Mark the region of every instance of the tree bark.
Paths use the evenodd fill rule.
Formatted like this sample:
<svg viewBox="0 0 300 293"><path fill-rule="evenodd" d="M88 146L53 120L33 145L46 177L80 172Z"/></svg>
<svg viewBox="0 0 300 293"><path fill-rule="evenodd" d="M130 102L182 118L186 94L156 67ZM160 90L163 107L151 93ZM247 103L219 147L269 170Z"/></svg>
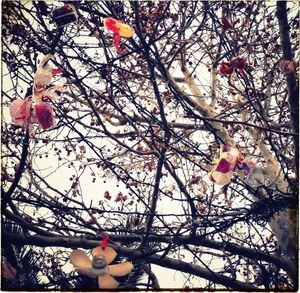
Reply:
<svg viewBox="0 0 300 293"><path fill-rule="evenodd" d="M283 55L283 60L293 61L293 55L291 46L290 37L289 30L290 32L290 27L288 23L287 12L287 1L277 1L277 10L276 15L279 23L280 39ZM292 132L299 134L299 86L296 80L296 72L292 71L294 72L285 73L288 93L288 99L290 111L291 119L291 126ZM295 166L297 181L298 183L299 175L299 136L293 138L295 150Z"/></svg>

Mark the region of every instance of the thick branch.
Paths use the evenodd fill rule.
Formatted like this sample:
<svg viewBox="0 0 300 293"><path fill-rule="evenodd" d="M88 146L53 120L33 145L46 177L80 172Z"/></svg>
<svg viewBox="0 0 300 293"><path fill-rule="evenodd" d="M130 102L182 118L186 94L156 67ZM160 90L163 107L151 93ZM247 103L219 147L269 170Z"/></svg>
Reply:
<svg viewBox="0 0 300 293"><path fill-rule="evenodd" d="M264 252L260 250L243 247L235 244L229 243L220 242L212 240L205 239L200 236L162 236L148 235L148 242L165 243L172 243L180 245L190 245L201 246L210 248L231 253L237 255L243 256L253 260L262 261L274 264L280 268L284 269L294 280L297 275L297 269L294 263L282 257L277 256ZM110 234L110 239L117 242L128 243L138 242L142 239L140 235L116 235ZM52 235L51 239L62 239L58 236ZM75 237L70 237L71 241L77 241ZM50 237L50 232L49 234L43 234ZM30 230L35 231L34 230L29 227ZM86 248L85 246L78 246Z"/></svg>
<svg viewBox="0 0 300 293"><path fill-rule="evenodd" d="M157 202L159 194L159 186L162 175L163 163L165 159L165 156L166 150L164 149L159 159L157 166L156 174L155 179L154 190L153 190L151 206L150 213L147 219L146 228L146 236L141 242L141 247L142 249L148 239L148 237L152 227L155 214L157 205Z"/></svg>
<svg viewBox="0 0 300 293"><path fill-rule="evenodd" d="M111 245L119 254L137 259L142 259L154 264L194 275L222 285L228 288L244 290L258 290L259 288L253 285L245 283L223 275L219 273L215 273L205 268L185 262L172 259L167 257L161 258L160 256L152 255L147 255L135 249L130 249L116 245ZM90 249L99 245L99 241L89 240L78 238L53 237L37 236L31 236L17 235L13 233L3 232L3 237L12 243L32 245L43 247L49 246L53 246L73 248L82 247L80 248Z"/></svg>
<svg viewBox="0 0 300 293"><path fill-rule="evenodd" d="M293 55L291 45L289 32L290 28L288 24L287 11L287 1L277 1L277 10L276 15L278 20L280 33L280 40L283 53L283 59L291 61L293 60ZM299 86L296 80L296 73L293 71L285 74L286 78L288 94L288 99L290 111L291 119L291 128L294 133L299 133ZM293 138L295 150L295 163L297 178L299 178L299 140L297 136Z"/></svg>
<svg viewBox="0 0 300 293"><path fill-rule="evenodd" d="M152 285L153 289L160 289L159 281L158 280L156 276L151 269L150 265L146 264L147 263L142 263L142 267L149 276L150 277L152 281Z"/></svg>

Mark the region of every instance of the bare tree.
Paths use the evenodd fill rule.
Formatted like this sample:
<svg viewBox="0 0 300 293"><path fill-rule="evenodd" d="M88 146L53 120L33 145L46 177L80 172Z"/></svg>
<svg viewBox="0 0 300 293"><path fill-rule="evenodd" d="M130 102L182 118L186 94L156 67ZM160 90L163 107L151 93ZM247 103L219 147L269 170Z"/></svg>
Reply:
<svg viewBox="0 0 300 293"><path fill-rule="evenodd" d="M120 281L125 288L136 286L159 289L162 280L153 269L152 264L182 272L182 288L258 290L297 290L297 249L299 138L298 60L299 22L296 4L283 2L205 1L100 1L70 2L78 20L62 27L53 21L51 11L69 4L63 1L51 2L2 1L2 63L3 67L2 106L2 238L6 244L2 251L5 273L3 287L16 288L95 289L98 285L68 266L70 253L74 248L89 249L98 246L103 234L109 234L109 245L115 249L121 258L129 259L134 265L132 273ZM52 96L42 102L51 117L44 124L16 125L10 118L8 108L16 100L27 101L34 92L33 83L39 57L50 53L48 68L58 69L61 74L55 75L50 86L59 85L65 88L52 88ZM215 165L214 160L223 146L233 147L244 157L251 157L255 167L247 179L238 164L227 185L219 187L210 180L208 174ZM135 36L120 39L120 50L114 46L116 35L102 26L106 17L122 21L134 29ZM28 284L22 265L22 246L29 253L37 273Z"/></svg>

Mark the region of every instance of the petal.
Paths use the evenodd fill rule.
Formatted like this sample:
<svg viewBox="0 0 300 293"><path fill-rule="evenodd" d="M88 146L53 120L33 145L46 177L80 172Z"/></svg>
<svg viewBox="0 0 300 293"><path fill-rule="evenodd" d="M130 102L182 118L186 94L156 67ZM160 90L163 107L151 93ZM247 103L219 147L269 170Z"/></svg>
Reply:
<svg viewBox="0 0 300 293"><path fill-rule="evenodd" d="M54 57L54 55L50 54L46 54L48 55L43 56L38 66L40 67L38 68L40 68L44 67L46 62L50 60L50 59Z"/></svg>
<svg viewBox="0 0 300 293"><path fill-rule="evenodd" d="M73 250L70 256L70 261L76 269L77 269L83 273L87 273L85 272L91 270L92 266L92 262L91 261L84 251L77 249L75 250Z"/></svg>
<svg viewBox="0 0 300 293"><path fill-rule="evenodd" d="M98 282L99 288L108 289L114 289L118 287L119 286L119 282L116 281L113 277L108 274L103 275L99 276L98 277Z"/></svg>
<svg viewBox="0 0 300 293"><path fill-rule="evenodd" d="M113 265L109 265L108 268L108 273L112 275L113 276L123 276L128 274L132 271L133 267L132 263L128 262L124 262L122 263Z"/></svg>
<svg viewBox="0 0 300 293"><path fill-rule="evenodd" d="M31 116L31 104L32 104L31 100L25 99L26 100L18 99L14 101L13 101L10 106L10 113L12 118L12 122L17 125L21 126L25 128L29 125Z"/></svg>
<svg viewBox="0 0 300 293"><path fill-rule="evenodd" d="M47 129L55 125L55 121L53 113L53 110L52 105L46 102L40 102L35 105L35 114L42 129Z"/></svg>
<svg viewBox="0 0 300 293"><path fill-rule="evenodd" d="M228 160L230 164L230 170L235 171L237 163L237 157L235 156L229 156Z"/></svg>
<svg viewBox="0 0 300 293"><path fill-rule="evenodd" d="M107 266L103 269L97 269L92 266L88 268L89 269L83 270L77 269L80 273L85 275L91 278L97 278L98 276L106 274L108 269Z"/></svg>
<svg viewBox="0 0 300 293"><path fill-rule="evenodd" d="M116 251L112 248L111 247L107 247L104 249L103 250L101 246L97 246L99 247L95 247L92 251L92 255L95 256L100 255L104 257L107 264L109 264L114 260L117 255Z"/></svg>
<svg viewBox="0 0 300 293"><path fill-rule="evenodd" d="M228 62L221 62L219 69L220 73L223 75L229 74L233 73L233 67L230 66Z"/></svg>
<svg viewBox="0 0 300 293"><path fill-rule="evenodd" d="M21 99L17 99L12 102L10 106L10 112L12 120L13 123L18 125L23 126L23 121L26 117L26 101Z"/></svg>
<svg viewBox="0 0 300 293"><path fill-rule="evenodd" d="M114 32L118 32L119 30L118 26L117 28L118 20L109 17L104 19L104 24L105 28Z"/></svg>
<svg viewBox="0 0 300 293"><path fill-rule="evenodd" d="M232 26L229 21L225 16L222 16L221 20L223 29L225 31L231 28Z"/></svg>
<svg viewBox="0 0 300 293"><path fill-rule="evenodd" d="M62 74L63 73L61 69L53 69L55 70L51 70L52 75Z"/></svg>
<svg viewBox="0 0 300 293"><path fill-rule="evenodd" d="M212 182L213 180L215 184L220 185L225 185L229 183L230 183L233 173L234 172L230 171L226 173L221 173L215 170L213 170L210 175L212 179L211 180Z"/></svg>
<svg viewBox="0 0 300 293"><path fill-rule="evenodd" d="M220 159L226 159L230 166L229 165L229 170L230 170L234 171L236 166L239 154L239 152L237 149L229 147L226 147L221 149ZM220 171L219 169L218 171Z"/></svg>
<svg viewBox="0 0 300 293"><path fill-rule="evenodd" d="M213 177L213 175L215 171L215 169L212 169L208 174L209 180L215 183L215 181Z"/></svg>
<svg viewBox="0 0 300 293"><path fill-rule="evenodd" d="M242 69L238 69L240 68L237 69L239 73L243 76L245 76L245 71Z"/></svg>
<svg viewBox="0 0 300 293"><path fill-rule="evenodd" d="M235 57L230 60L230 63L235 67L238 69L243 69L247 64L247 60L245 58L241 57L237 56L239 57Z"/></svg>
<svg viewBox="0 0 300 293"><path fill-rule="evenodd" d="M238 156L237 157L239 156L239 151L235 148L227 146L223 145L225 146L222 146L221 151L221 153L228 153L234 156Z"/></svg>
<svg viewBox="0 0 300 293"><path fill-rule="evenodd" d="M42 85L45 86L51 83L53 76L51 71L46 69L42 69L42 67L40 70L39 68L37 72L36 72L34 77L35 87L39 87L38 88Z"/></svg>
<svg viewBox="0 0 300 293"><path fill-rule="evenodd" d="M219 162L216 168L216 171L223 173L224 173L228 172L231 168L231 163L227 160L223 158L219 161Z"/></svg>
<svg viewBox="0 0 300 293"><path fill-rule="evenodd" d="M120 43L121 37L119 33L114 33L113 35L115 42L115 47L117 52L120 52Z"/></svg>
<svg viewBox="0 0 300 293"><path fill-rule="evenodd" d="M66 86L60 86L57 85L50 87L47 92L48 93L50 93L52 99L53 98L59 98L59 96L53 92L56 92L54 91L62 92L66 91Z"/></svg>
<svg viewBox="0 0 300 293"><path fill-rule="evenodd" d="M135 33L135 32L132 27L126 24L122 24L122 22L119 26L120 30L119 33L122 37L131 38Z"/></svg>
<svg viewBox="0 0 300 293"><path fill-rule="evenodd" d="M91 278L97 278L99 275L100 274L96 271L91 267L92 268L90 268L86 270L79 270L78 268L78 270L80 273L85 275Z"/></svg>

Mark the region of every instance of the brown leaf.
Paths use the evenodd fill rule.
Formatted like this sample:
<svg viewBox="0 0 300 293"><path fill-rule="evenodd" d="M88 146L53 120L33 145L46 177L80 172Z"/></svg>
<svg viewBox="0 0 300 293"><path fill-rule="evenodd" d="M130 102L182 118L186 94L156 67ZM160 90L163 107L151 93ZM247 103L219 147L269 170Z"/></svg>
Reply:
<svg viewBox="0 0 300 293"><path fill-rule="evenodd" d="M222 17L221 19L223 31L224 32L229 29L233 27L232 26L227 17L223 16Z"/></svg>
<svg viewBox="0 0 300 293"><path fill-rule="evenodd" d="M296 64L295 61L285 60L281 60L279 64L279 66L282 72L286 73L290 73L295 71Z"/></svg>
<svg viewBox="0 0 300 293"><path fill-rule="evenodd" d="M104 196L105 199L110 200L111 200L111 197L108 191L105 191Z"/></svg>

